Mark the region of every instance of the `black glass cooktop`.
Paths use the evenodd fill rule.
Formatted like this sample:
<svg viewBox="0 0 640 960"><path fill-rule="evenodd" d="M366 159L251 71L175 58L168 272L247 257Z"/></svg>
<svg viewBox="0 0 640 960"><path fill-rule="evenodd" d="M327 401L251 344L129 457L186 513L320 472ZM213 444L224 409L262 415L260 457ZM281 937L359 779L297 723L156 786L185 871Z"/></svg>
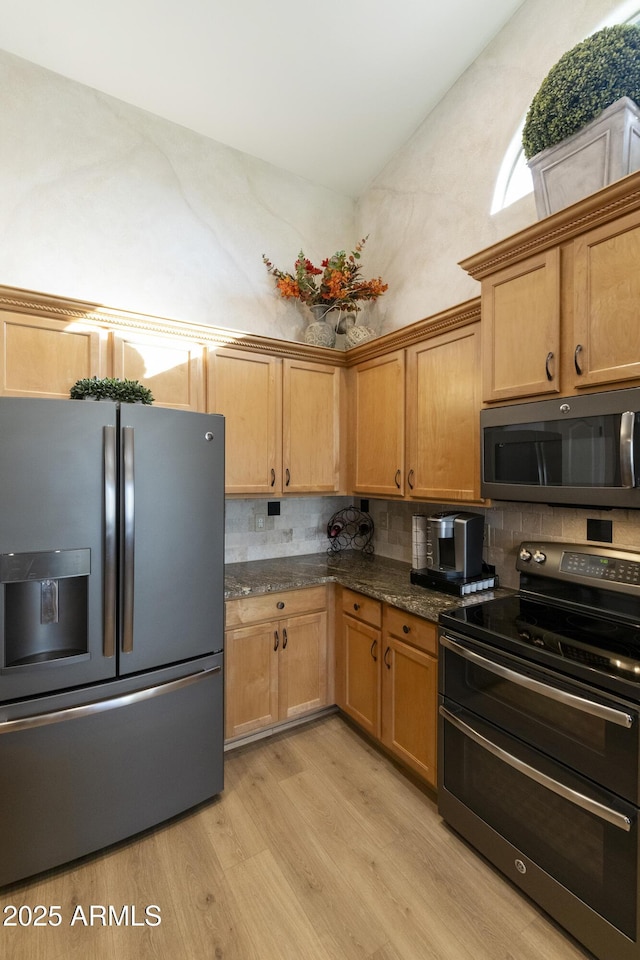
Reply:
<svg viewBox="0 0 640 960"><path fill-rule="evenodd" d="M492 644L539 661L548 657L566 672L584 674L584 670L595 671L640 686L640 606L638 610L638 622L599 615L586 609L565 608L516 594L452 610L441 615L441 624Z"/></svg>

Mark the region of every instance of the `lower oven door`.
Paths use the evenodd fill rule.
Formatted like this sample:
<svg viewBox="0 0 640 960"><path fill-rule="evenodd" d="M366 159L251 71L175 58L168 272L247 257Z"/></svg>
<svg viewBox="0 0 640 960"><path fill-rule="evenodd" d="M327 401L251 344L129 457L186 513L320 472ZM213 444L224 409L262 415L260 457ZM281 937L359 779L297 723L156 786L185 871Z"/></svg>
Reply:
<svg viewBox="0 0 640 960"><path fill-rule="evenodd" d="M638 709L636 705L461 635L446 630L440 635L440 692L464 708L545 753L597 783L606 784L609 789L637 806L640 802L639 791L640 726Z"/></svg>
<svg viewBox="0 0 640 960"><path fill-rule="evenodd" d="M597 956L611 960L637 960L637 891L638 851L637 808L478 718L451 701L441 697L438 805L444 819Z"/></svg>

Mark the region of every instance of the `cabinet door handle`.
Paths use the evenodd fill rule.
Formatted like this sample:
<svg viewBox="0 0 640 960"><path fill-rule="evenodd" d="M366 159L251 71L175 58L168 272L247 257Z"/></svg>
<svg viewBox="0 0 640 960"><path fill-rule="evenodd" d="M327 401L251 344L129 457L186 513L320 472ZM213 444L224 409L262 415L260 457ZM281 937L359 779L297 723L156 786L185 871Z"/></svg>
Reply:
<svg viewBox="0 0 640 960"><path fill-rule="evenodd" d="M583 348L582 344L577 344L575 349L574 356L574 364L577 375L581 376L583 374L583 370L580 365L579 360L579 356Z"/></svg>
<svg viewBox="0 0 640 960"><path fill-rule="evenodd" d="M408 474L407 480L410 489L413 490L414 488L413 477L414 479L414 471L415 470L411 469Z"/></svg>
<svg viewBox="0 0 640 960"><path fill-rule="evenodd" d="M400 477L401 479L401 471L399 468L396 472L395 477L395 484L398 490L401 488Z"/></svg>
<svg viewBox="0 0 640 960"><path fill-rule="evenodd" d="M550 370L550 362L554 359L554 354L551 350L547 355L545 364L545 368L546 376L548 381L553 381L553 376Z"/></svg>
<svg viewBox="0 0 640 960"><path fill-rule="evenodd" d="M278 650L279 642L279 634L277 628L274 632L274 645L273 650L276 651Z"/></svg>
<svg viewBox="0 0 640 960"><path fill-rule="evenodd" d="M285 472L285 477L286 479L285 486L288 487L290 483L290 471L288 467Z"/></svg>
<svg viewBox="0 0 640 960"><path fill-rule="evenodd" d="M387 661L387 656L390 652L391 648L388 646L385 651L383 659L384 663L387 668L387 669L391 669L391 664Z"/></svg>
<svg viewBox="0 0 640 960"><path fill-rule="evenodd" d="M286 628L283 628L283 650L286 649L288 641L287 631Z"/></svg>
<svg viewBox="0 0 640 960"><path fill-rule="evenodd" d="M377 657L374 652L376 648L378 643L377 639L374 639L371 646L370 653L371 656L373 660L377 662Z"/></svg>
<svg viewBox="0 0 640 960"><path fill-rule="evenodd" d="M271 467L271 477L270 486L273 487L275 486L276 476L275 469Z"/></svg>

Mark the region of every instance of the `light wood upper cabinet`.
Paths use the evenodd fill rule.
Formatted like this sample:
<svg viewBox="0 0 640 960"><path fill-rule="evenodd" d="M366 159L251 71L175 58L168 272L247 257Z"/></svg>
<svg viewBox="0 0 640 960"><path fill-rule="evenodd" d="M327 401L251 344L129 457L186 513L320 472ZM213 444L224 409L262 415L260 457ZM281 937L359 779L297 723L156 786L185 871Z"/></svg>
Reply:
<svg viewBox="0 0 640 960"><path fill-rule="evenodd" d="M157 337L138 332L118 329L112 332L113 375L120 378L137 380L152 391L155 405L201 412L205 410L204 390L204 346L192 340L182 340L177 337Z"/></svg>
<svg viewBox="0 0 640 960"><path fill-rule="evenodd" d="M280 493L282 487L281 360L271 356L226 348L209 350L208 371L208 411L225 415L226 455L226 491L230 494L251 494L258 495Z"/></svg>
<svg viewBox="0 0 640 960"><path fill-rule="evenodd" d="M341 489L342 477L341 463L343 370L331 365L277 357L227 348L209 350L208 375L209 392L208 411L222 413L226 418L226 489L228 494L280 495L306 493L336 493Z"/></svg>
<svg viewBox="0 0 640 960"><path fill-rule="evenodd" d="M68 399L71 386L80 378L107 375L107 333L94 325L86 324L79 320L60 320L3 311L1 316L0 335L0 350L2 377L0 394L10 396L24 396L59 399Z"/></svg>
<svg viewBox="0 0 640 960"><path fill-rule="evenodd" d="M407 495L411 498L449 502L479 500L480 464L479 441L480 379L480 323L474 323L451 331L410 347L407 351Z"/></svg>
<svg viewBox="0 0 640 960"><path fill-rule="evenodd" d="M560 253L558 248L552 248L495 273L482 280L483 369L483 399L489 402L558 392L560 388Z"/></svg>
<svg viewBox="0 0 640 960"><path fill-rule="evenodd" d="M355 492L388 497L396 497L404 495L405 421L405 371L404 350L399 350L357 365L352 372L350 386L352 455L353 461L352 485Z"/></svg>
<svg viewBox="0 0 640 960"><path fill-rule="evenodd" d="M286 359L283 363L283 493L338 493L341 485L340 458L342 371L336 366Z"/></svg>
<svg viewBox="0 0 640 960"><path fill-rule="evenodd" d="M569 347L573 352L573 385L579 389L640 379L640 211L588 232L574 240L574 294L573 339Z"/></svg>

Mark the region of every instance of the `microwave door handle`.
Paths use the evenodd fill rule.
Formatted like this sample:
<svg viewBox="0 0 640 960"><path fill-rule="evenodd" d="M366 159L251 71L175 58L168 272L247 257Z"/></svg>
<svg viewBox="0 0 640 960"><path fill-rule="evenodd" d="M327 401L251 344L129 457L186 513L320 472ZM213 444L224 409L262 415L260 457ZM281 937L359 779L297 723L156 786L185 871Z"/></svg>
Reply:
<svg viewBox="0 0 640 960"><path fill-rule="evenodd" d="M633 822L629 817L583 794L548 776L492 742L472 727L461 720L441 705L438 710L443 719L459 730L462 734L476 743L485 750L523 775L576 806L626 832L630 832Z"/></svg>
<svg viewBox="0 0 640 960"><path fill-rule="evenodd" d="M534 442L536 454L538 478L538 482L540 486L548 486L547 467L542 444L539 440Z"/></svg>
<svg viewBox="0 0 640 960"><path fill-rule="evenodd" d="M620 426L619 449L621 484L623 488L632 488L636 486L635 479L634 434L635 421L636 413L629 411L621 413Z"/></svg>

